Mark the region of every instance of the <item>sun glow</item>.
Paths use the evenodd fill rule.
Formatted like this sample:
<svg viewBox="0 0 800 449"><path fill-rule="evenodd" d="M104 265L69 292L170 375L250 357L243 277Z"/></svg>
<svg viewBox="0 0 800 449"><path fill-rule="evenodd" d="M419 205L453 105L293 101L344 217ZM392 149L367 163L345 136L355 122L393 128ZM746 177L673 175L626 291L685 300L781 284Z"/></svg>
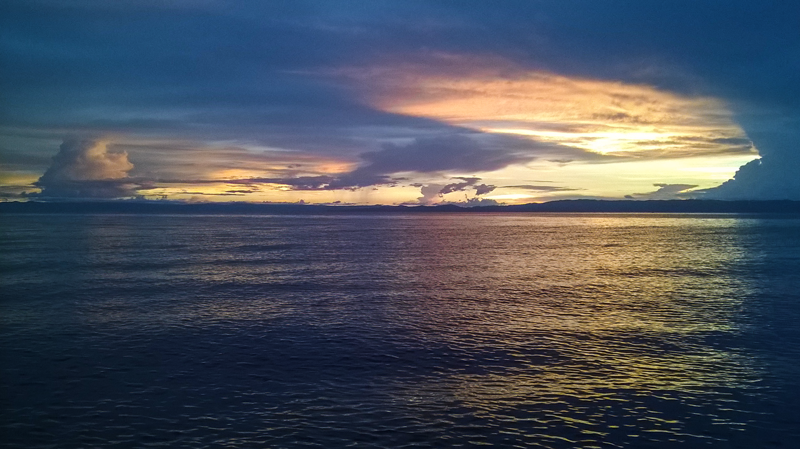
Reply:
<svg viewBox="0 0 800 449"><path fill-rule="evenodd" d="M674 133L667 133L636 131L596 132L561 132L529 129L487 128L480 128L482 132L518 135L532 137L538 140L569 145L602 154L671 147L675 146L673 140L682 137Z"/></svg>
<svg viewBox="0 0 800 449"><path fill-rule="evenodd" d="M572 77L539 70L531 70L504 59L437 54L421 62L399 61L378 67L338 69L333 74L348 78L370 106L387 112L436 120L458 128L476 130L475 140L487 136L508 136L516 152L532 151L532 161L508 166L491 172L448 174L452 176L480 176L483 182L497 186L496 190L482 198L511 203L581 197L616 198L653 193L665 184L689 185L696 189L711 188L732 177L739 167L758 157L758 152L725 103L717 98L676 93L648 85L609 80ZM503 187L538 185L524 192Z"/></svg>

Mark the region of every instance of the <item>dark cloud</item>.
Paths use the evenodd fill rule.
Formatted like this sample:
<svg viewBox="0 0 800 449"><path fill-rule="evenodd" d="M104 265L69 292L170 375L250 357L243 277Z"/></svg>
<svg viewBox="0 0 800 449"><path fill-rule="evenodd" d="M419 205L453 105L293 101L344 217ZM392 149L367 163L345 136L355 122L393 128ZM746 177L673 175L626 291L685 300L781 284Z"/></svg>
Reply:
<svg viewBox="0 0 800 449"><path fill-rule="evenodd" d="M51 158L42 154L28 153L14 150L7 148L0 147L0 164L11 169L20 169L20 170L31 167L47 166L51 160Z"/></svg>
<svg viewBox="0 0 800 449"><path fill-rule="evenodd" d="M455 177L451 179L457 179L461 181L447 184L426 184L414 183L409 185L416 187L420 187L422 196L417 199L418 204L429 204L440 203L444 195L455 192L464 192L474 190L474 197L470 198L468 197L464 200L471 205L491 205L487 203L493 200L486 200L487 202L481 203L482 199L477 198L495 190L496 186L484 184L478 184L482 178L474 177ZM467 204L464 202L458 202L458 204ZM447 204L456 204L451 202L446 203Z"/></svg>
<svg viewBox="0 0 800 449"><path fill-rule="evenodd" d="M28 197L28 193L25 191L18 191L17 189L13 190L4 190L0 189L0 203L4 199L19 199Z"/></svg>
<svg viewBox="0 0 800 449"><path fill-rule="evenodd" d="M78 181L66 180L62 180L54 183L50 182L44 183L40 181L36 182L34 185L42 189L41 193L31 194L28 196L45 199L113 199L137 196L137 191L143 187L138 183L121 180L84 180Z"/></svg>
<svg viewBox="0 0 800 449"><path fill-rule="evenodd" d="M460 182L452 183L444 185L439 191L439 195L443 195L454 192L474 190L477 197L491 192L496 189L496 186L484 184L476 184L482 180L477 177L456 177L452 179L457 179L461 180Z"/></svg>
<svg viewBox="0 0 800 449"><path fill-rule="evenodd" d="M490 193L496 189L497 187L493 185L481 184L475 186L475 192L476 196L479 196L484 195Z"/></svg>
<svg viewBox="0 0 800 449"><path fill-rule="evenodd" d="M332 176L320 175L322 176L303 176L279 178L247 178L235 180L229 180L223 181L229 184L276 184L288 186L295 190L325 190L336 189L332 185L340 183L340 178ZM211 180L210 182L220 182Z"/></svg>
<svg viewBox="0 0 800 449"><path fill-rule="evenodd" d="M727 181L718 187L700 192L698 196L702 198L736 200L768 199L779 200L783 199L800 200L800 177L798 167L783 163L779 159L771 157L764 157L753 161L739 168L733 179Z"/></svg>
<svg viewBox="0 0 800 449"><path fill-rule="evenodd" d="M635 193L631 195L627 195L626 198L633 199L660 200L673 199L684 197L692 196L691 189L697 188L697 185L685 184L677 184L657 183L653 186L658 187L657 191L645 193Z"/></svg>
<svg viewBox="0 0 800 449"><path fill-rule="evenodd" d="M472 172L497 170L513 164L524 163L535 159L536 155L523 151L519 148L490 148L476 139L461 135L456 134L429 138L419 138L406 145L387 143L381 151L364 153L360 156L369 163L362 171L368 172L393 173L410 171L424 173L447 171L465 171Z"/></svg>
<svg viewBox="0 0 800 449"><path fill-rule="evenodd" d="M539 144L532 141L503 136L484 136L474 132L471 137L459 134L446 135L427 138L418 138L405 145L386 143L380 151L368 152L359 155L366 162L362 166L350 172L338 175L326 175L310 177L295 177L260 179L255 182L267 182L287 185L298 190L320 190L351 189L379 185L395 185L402 180L396 174L408 172L418 173L475 172L487 172L504 168L510 165L529 162L537 158L537 151L556 147L549 144ZM446 184L439 190L441 194L463 190L476 184L481 178L455 178L462 182ZM485 191L490 186L482 186L480 190Z"/></svg>
<svg viewBox="0 0 800 449"><path fill-rule="evenodd" d="M460 191L465 191L469 187L474 186L481 179L476 177L457 177L453 179L459 179L462 181L455 183L451 183L444 186L439 192L439 193L443 195L448 193Z"/></svg>
<svg viewBox="0 0 800 449"><path fill-rule="evenodd" d="M704 197L719 199L789 199L800 200L800 139L800 114L796 117L782 115L763 117L751 117L743 121L749 130L749 135L757 146L762 158L753 161L739 168L733 179L727 181L718 187L704 192Z"/></svg>
<svg viewBox="0 0 800 449"><path fill-rule="evenodd" d="M18 69L4 72L2 78L23 88L43 87L54 93L66 88L108 93L116 103L123 99L132 105L161 101L165 104L263 104L264 99L304 98L332 91L324 86L286 75L287 71L379 61L398 55L409 57L423 48L438 52L499 55L559 73L660 83L664 87L687 91L702 88L743 97L773 101L794 107L798 104L798 88L790 75L797 72L797 20L800 4L780 0L712 2L685 0L654 2L561 0L485 2L481 1L379 2L353 2L345 8L323 1L259 2L201 2L202 7L166 8L156 2L124 2L137 7L109 7L107 2L68 2L73 8L62 7L67 2L3 1L4 54ZM121 82L133 90L114 90Z"/></svg>

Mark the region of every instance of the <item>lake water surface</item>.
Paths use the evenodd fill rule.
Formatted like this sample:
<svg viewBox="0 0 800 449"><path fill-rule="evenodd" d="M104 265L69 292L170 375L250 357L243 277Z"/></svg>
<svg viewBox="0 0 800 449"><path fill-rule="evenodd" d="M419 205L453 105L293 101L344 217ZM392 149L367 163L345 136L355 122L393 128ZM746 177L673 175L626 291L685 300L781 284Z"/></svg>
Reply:
<svg viewBox="0 0 800 449"><path fill-rule="evenodd" d="M800 421L800 219L728 215L522 214L430 214L398 215L262 216L0 215L0 446L16 448L152 447L471 447L488 444L499 447L600 448L696 447L709 448L798 447Z"/></svg>

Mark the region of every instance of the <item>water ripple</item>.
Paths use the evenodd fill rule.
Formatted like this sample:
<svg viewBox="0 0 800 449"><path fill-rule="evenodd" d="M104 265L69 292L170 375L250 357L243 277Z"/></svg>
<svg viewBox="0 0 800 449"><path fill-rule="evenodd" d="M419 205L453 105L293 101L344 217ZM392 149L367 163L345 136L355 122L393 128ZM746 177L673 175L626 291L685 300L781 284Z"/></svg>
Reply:
<svg viewBox="0 0 800 449"><path fill-rule="evenodd" d="M798 436L800 331L796 323L800 280L800 222L729 216L705 217L653 215L433 215L419 216L254 217L12 216L0 221L0 377L0 442L10 448L149 447L355 447L398 448L482 446L563 448L586 447L791 447Z"/></svg>

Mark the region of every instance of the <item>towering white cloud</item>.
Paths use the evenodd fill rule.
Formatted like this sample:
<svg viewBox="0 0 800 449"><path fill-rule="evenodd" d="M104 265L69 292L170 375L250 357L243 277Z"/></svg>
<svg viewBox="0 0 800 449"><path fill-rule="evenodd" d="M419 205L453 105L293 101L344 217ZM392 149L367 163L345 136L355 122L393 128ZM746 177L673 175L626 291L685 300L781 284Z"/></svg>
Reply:
<svg viewBox="0 0 800 449"><path fill-rule="evenodd" d="M52 164L35 184L42 191L37 196L49 198L114 198L134 196L137 186L128 176L128 172L135 167L129 160L126 152L109 152L105 142L87 140L65 140L60 147L59 151L53 158Z"/></svg>

